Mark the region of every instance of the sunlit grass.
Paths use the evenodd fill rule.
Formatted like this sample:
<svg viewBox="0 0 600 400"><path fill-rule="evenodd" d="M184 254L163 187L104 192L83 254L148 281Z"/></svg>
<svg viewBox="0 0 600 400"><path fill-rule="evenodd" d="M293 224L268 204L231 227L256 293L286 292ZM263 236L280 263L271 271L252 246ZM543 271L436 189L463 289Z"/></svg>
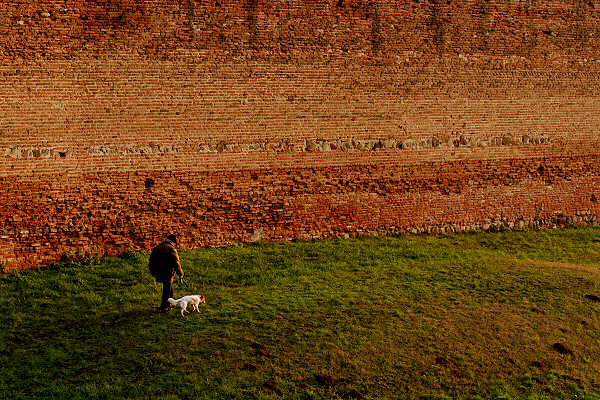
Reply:
<svg viewBox="0 0 600 400"><path fill-rule="evenodd" d="M201 314L155 313L161 291L148 274L146 253L15 274L0 281L0 326L0 383L5 398L170 398L174 399L275 398L309 399L314 398L600 398L600 304L592 299L600 294L600 228L575 229L384 238L269 244L180 252L189 287L175 287L175 296L200 293L208 298ZM557 342L568 352L557 351Z"/></svg>

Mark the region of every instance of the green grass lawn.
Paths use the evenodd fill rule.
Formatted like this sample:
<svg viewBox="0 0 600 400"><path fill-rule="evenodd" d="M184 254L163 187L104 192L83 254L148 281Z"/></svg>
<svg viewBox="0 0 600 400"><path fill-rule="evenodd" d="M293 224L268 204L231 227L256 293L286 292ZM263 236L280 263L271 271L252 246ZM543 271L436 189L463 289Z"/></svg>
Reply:
<svg viewBox="0 0 600 400"><path fill-rule="evenodd" d="M204 294L208 300L199 314L157 313L161 289L148 274L146 254L134 254L84 263L57 265L47 269L23 272L0 279L0 398L105 399L121 398L158 399L307 399L332 398L395 399L399 398L600 399L600 227L572 229L384 238L269 244L180 252L189 287L175 287L175 295Z"/></svg>

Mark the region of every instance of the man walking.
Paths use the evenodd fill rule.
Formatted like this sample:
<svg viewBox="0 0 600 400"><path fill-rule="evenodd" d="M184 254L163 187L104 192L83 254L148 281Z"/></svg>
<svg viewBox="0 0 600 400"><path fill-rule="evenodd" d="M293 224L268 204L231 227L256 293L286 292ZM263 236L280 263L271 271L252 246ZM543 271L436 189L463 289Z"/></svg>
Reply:
<svg viewBox="0 0 600 400"><path fill-rule="evenodd" d="M167 299L173 296L173 279L176 273L182 279L184 274L180 264L178 253L176 249L176 235L169 234L166 240L155 247L152 251L149 260L149 266L150 272L156 281L163 284L161 303L159 311L164 312L168 311L170 307Z"/></svg>

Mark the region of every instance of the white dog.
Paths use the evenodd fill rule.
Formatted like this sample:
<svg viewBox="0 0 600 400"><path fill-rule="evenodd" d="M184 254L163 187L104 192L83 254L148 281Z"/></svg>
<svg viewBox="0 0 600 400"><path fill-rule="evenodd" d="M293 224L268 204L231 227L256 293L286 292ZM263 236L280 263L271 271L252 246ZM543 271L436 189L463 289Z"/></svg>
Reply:
<svg viewBox="0 0 600 400"><path fill-rule="evenodd" d="M184 316L184 312L188 312L187 309L188 304L192 304L192 313L195 309L198 312L200 312L198 307L200 303L205 303L205 296L201 295L189 295L180 298L176 300L172 298L167 298L169 303L174 306L178 304L181 308L181 315Z"/></svg>

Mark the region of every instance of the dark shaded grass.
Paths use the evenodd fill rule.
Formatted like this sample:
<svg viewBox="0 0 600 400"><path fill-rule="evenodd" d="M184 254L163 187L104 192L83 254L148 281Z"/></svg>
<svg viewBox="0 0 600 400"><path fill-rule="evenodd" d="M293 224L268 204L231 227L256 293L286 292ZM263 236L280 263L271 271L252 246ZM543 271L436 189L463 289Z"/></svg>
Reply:
<svg viewBox="0 0 600 400"><path fill-rule="evenodd" d="M259 245L181 252L189 288L175 288L175 296L196 293L206 294L207 302L202 311L182 318L176 310L164 315L155 312L161 289L147 273L147 254L137 254L85 263L58 265L46 270L23 272L0 280L0 304L5 312L0 315L0 382L5 398L293 398L600 398L600 304L585 295L600 295L600 228L575 229L385 238Z"/></svg>

